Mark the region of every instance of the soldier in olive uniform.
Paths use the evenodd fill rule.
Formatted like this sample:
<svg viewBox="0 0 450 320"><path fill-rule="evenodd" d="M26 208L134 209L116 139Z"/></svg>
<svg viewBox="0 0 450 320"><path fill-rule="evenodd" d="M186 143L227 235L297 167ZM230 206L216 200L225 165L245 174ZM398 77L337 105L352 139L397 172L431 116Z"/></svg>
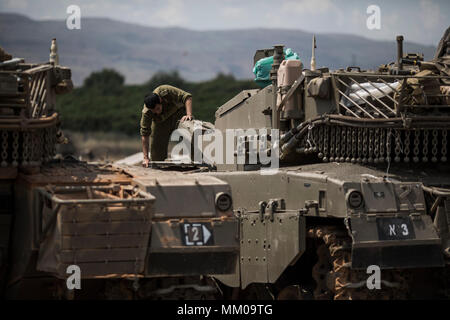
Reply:
<svg viewBox="0 0 450 320"><path fill-rule="evenodd" d="M167 156L168 145L171 133L177 128L178 121L192 120L192 95L178 88L168 85L161 85L154 90L152 94L147 95L144 100L144 104L140 124L140 133L142 138L143 152L144 157L143 166L148 168L149 160L148 154L149 148L149 136L151 136L151 141L150 152L152 161L163 161Z"/></svg>

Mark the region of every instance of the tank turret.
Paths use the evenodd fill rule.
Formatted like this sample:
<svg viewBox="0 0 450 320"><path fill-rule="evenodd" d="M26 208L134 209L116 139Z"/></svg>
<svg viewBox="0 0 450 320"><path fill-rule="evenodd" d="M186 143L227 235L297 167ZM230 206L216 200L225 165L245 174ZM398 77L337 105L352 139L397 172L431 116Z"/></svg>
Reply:
<svg viewBox="0 0 450 320"><path fill-rule="evenodd" d="M226 141L235 148L231 162L216 164L217 171L210 174L230 184L235 206L240 208L241 240L240 283L244 293L255 290L262 294L268 291L279 298L351 299L420 297L422 292L408 287L406 276L417 277L432 273L439 274L439 280L429 278L425 281L433 290L433 296L447 295L449 291L447 276L450 253L449 212L446 208L450 193L450 169L448 161L448 139L450 127L448 37L448 29L438 49L439 54L431 61L425 61L420 53L403 53L403 36L397 36L397 60L374 70L364 70L356 65L334 71L325 68L317 68L314 56L315 38L313 38L313 56L310 69L304 69L300 61L283 60L281 54L283 46L277 45L272 49L258 50L254 57L267 59L267 54L273 54L273 64L270 74L272 84L258 90L245 90L220 107L216 113L215 128L224 135L229 130L245 131L243 136ZM381 269L382 288L372 291L365 285L372 266ZM262 161L264 155L278 154L279 167L268 176L263 169L269 165ZM258 147L258 157L251 157L255 145L270 145L265 148Z"/></svg>
<svg viewBox="0 0 450 320"><path fill-rule="evenodd" d="M40 64L25 63L23 59L17 58L4 60L0 64L0 136L1 140L0 149L0 166L15 171L18 166L37 166L50 160L55 153L55 148L59 135L59 116L55 109L56 95L62 93L70 91L73 87L71 80L71 72L69 68L59 66L56 51L56 41L55 38L52 42L51 62Z"/></svg>

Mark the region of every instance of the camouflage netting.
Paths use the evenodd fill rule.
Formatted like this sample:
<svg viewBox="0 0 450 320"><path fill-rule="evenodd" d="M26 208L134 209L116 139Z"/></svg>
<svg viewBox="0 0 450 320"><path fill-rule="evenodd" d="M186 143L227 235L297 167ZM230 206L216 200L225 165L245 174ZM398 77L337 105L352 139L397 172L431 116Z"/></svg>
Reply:
<svg viewBox="0 0 450 320"><path fill-rule="evenodd" d="M405 105L419 105L434 104L439 105L444 103L443 99L439 96L442 90L438 79L420 78L423 77L429 77L435 75L432 71L428 70L424 70L416 74L417 77L407 79L402 81L400 86L405 86L405 93L402 97L400 94L395 94L394 98L402 104Z"/></svg>

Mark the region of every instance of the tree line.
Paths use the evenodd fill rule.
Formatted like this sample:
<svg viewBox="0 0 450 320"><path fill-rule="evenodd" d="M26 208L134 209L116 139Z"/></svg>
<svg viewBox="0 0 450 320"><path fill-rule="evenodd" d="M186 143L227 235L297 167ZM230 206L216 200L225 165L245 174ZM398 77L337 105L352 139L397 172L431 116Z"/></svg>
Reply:
<svg viewBox="0 0 450 320"><path fill-rule="evenodd" d="M238 80L231 75L219 74L213 79L201 82L190 82L182 78L177 71L165 72L158 72L148 81L141 85L125 85L124 76L112 69L104 69L93 73L85 79L82 86L74 89L70 94L57 96L57 109L60 114L63 129L86 132L87 131L119 132L129 135L135 135L139 133L139 124L144 97L158 86L164 84L169 84L190 92L193 96L193 112L195 118L214 123L214 115L217 108L243 90L259 88L253 80Z"/></svg>

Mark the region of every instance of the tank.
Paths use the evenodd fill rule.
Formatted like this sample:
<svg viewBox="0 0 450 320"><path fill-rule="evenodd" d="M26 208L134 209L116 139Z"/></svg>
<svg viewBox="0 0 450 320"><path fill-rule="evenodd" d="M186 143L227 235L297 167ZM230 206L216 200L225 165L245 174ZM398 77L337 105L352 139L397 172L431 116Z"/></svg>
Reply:
<svg viewBox="0 0 450 320"><path fill-rule="evenodd" d="M234 214L230 187L227 183L212 176L199 175L192 172L199 169L193 165L170 167L160 170L104 163L89 163L56 154L57 144L68 143L60 128L59 115L55 106L55 96L72 90L71 69L59 65L56 39L52 39L49 62L33 64L0 51L0 276L2 297L10 299L201 299L218 297L220 290L212 275L231 276L235 274L239 251L238 222ZM191 175L183 174L188 169Z"/></svg>
<svg viewBox="0 0 450 320"><path fill-rule="evenodd" d="M256 53L269 52L275 57L270 74L273 84L258 90L245 90L223 105L216 112L215 129L225 139L228 130L243 130L244 134L225 141L235 148L230 161L214 162L215 171L203 173L229 183L240 226L240 256L235 279L216 276L222 283L239 289L235 296L244 299L388 299L449 298L449 278L450 168L447 155L450 118L448 65L450 57L449 34L447 30L432 61L424 61L421 54L403 54L403 36L397 36L397 61L382 66L377 70L363 70L357 66L331 71L327 68L303 69L300 62L290 64L283 59L283 45L277 45L270 49L261 49ZM280 165L269 173L264 171L271 164L263 161L264 156L269 156ZM259 148L258 157L252 159L252 146L255 141Z"/></svg>
<svg viewBox="0 0 450 320"><path fill-rule="evenodd" d="M449 126L449 39L447 30L432 61L424 61L420 54L403 54L402 36L397 37L397 61L383 65L377 70L363 70L356 66L333 71L315 67L315 59L310 69L284 63L282 45L256 51L255 57L274 55L270 77L273 84L260 89L243 91L217 109L214 126L191 123L182 123L191 161L172 159L151 163L150 169L122 161L114 164L88 163L68 159L54 159L51 146L65 139L58 129L56 112L48 113L19 112L8 104L1 119L2 143L2 203L2 263L5 297L26 297L37 292L40 297L76 299L90 298L143 299L215 298L236 299L381 299L449 298L449 277L450 169L447 156ZM10 77L24 62L11 61L1 65L3 99L16 90L13 96L33 97L33 92L16 85L23 76ZM74 266L81 270L81 290L69 288ZM31 137L47 143L29 143L26 126L34 124ZM45 65L51 73L60 68L53 62ZM222 138L223 145L212 144L211 136ZM196 136L208 137L203 145L196 144ZM43 101L34 97L25 101Z"/></svg>

